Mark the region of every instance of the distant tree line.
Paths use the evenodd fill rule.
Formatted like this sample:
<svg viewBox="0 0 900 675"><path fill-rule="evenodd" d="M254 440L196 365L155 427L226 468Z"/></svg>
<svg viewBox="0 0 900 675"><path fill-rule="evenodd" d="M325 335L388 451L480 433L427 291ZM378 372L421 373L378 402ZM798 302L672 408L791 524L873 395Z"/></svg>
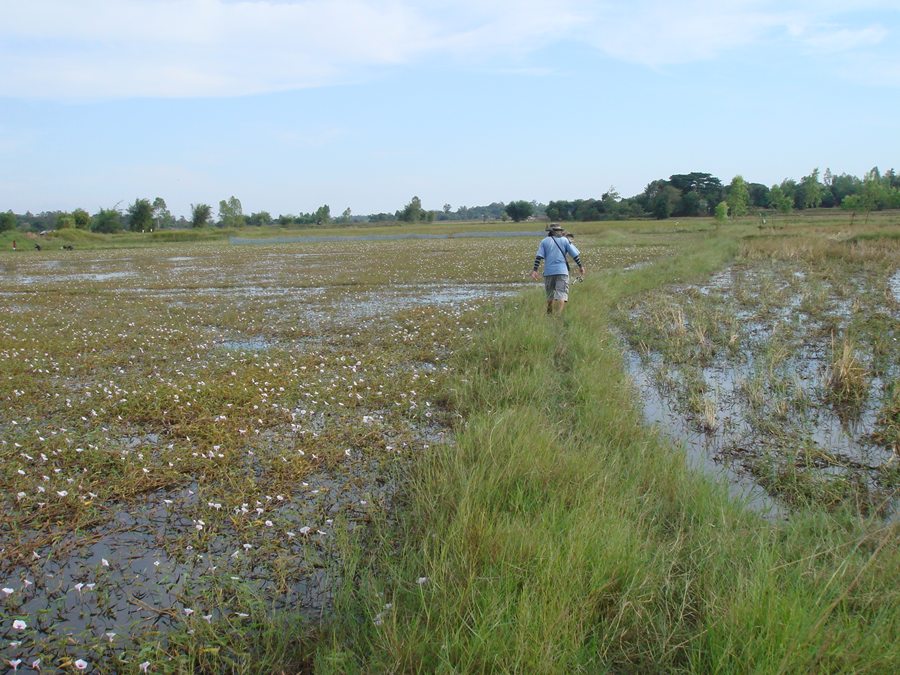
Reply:
<svg viewBox="0 0 900 675"><path fill-rule="evenodd" d="M827 169L821 177L817 168L799 181L788 179L770 187L757 183L747 182L739 174L726 186L713 174L698 172L671 175L668 179L658 179L648 184L642 193L629 198L620 198L613 188L597 199L562 200L549 202L545 213L551 220L576 221L654 217L658 219L673 217L714 216L723 203L729 215L737 218L754 210L775 210L785 213L795 210L841 207L855 211L867 211L900 208L900 178L893 169L881 174L876 166L861 179L847 174L835 176Z"/></svg>
<svg viewBox="0 0 900 675"><path fill-rule="evenodd" d="M855 213L900 208L900 177L892 168L882 174L876 166L860 178L847 174L834 175L828 168L822 175L817 168L799 180L788 179L771 186L746 181L739 174L727 185L710 173L696 172L672 175L667 179L654 180L638 195L622 198L612 186L598 198L551 201L546 205L533 201L494 202L485 206L461 206L454 210L448 203L440 210L426 210L417 195L395 212L353 216L349 208L334 218L327 203L310 213L282 214L274 218L266 210L245 215L240 200L233 196L219 202L217 214L208 203L191 204L191 218L174 218L162 197L153 199L138 198L122 211L116 206L91 214L80 207L71 212L57 211L17 214L10 211L0 212L0 232L17 228L36 232L71 228L106 233L123 231L150 232L159 229L217 227L237 228L245 226L316 226L390 222L415 223L442 221L512 220L516 222L545 218L555 221L589 221L655 217L659 219L674 217L714 216L720 219L743 216L754 210L772 210L784 213L815 208L843 208Z"/></svg>

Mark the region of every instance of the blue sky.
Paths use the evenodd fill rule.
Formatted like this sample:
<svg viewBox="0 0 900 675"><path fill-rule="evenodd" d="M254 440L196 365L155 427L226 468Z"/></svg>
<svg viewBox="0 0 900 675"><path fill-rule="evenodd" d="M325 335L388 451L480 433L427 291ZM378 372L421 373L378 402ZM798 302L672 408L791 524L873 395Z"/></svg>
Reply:
<svg viewBox="0 0 900 675"><path fill-rule="evenodd" d="M191 204L239 197L245 212L299 213L328 203L333 214L394 212L417 194L428 209L522 199L541 201L598 197L613 185L623 197L639 193L649 181L676 173L707 170L727 183L736 175L769 185L817 169L860 176L872 166L900 168L900 1L787 0L590 2L579 0L426 1L386 0L0 0L0 210L29 211L123 208L139 197L163 197L174 214L189 216Z"/></svg>

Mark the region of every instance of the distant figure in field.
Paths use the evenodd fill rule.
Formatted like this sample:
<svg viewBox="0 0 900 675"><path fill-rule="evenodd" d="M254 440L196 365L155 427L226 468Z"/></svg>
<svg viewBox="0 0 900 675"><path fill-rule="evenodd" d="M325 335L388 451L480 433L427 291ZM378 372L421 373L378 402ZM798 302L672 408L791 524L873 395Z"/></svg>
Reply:
<svg viewBox="0 0 900 675"><path fill-rule="evenodd" d="M42 249L42 248L39 244L35 244L34 246L36 250L41 251Z"/></svg>
<svg viewBox="0 0 900 675"><path fill-rule="evenodd" d="M547 301L547 314L561 314L568 299L569 273L569 267L567 256L571 257L578 267L579 274L582 278L586 272L580 258L580 253L573 243L563 235L565 231L558 223L552 223L548 229L548 235L541 242L537 251L531 276L536 282L539 278L538 268L543 260L544 268L543 274Z"/></svg>
<svg viewBox="0 0 900 675"><path fill-rule="evenodd" d="M13 240L12 243L12 247L13 251L16 251L17 249L16 240Z"/></svg>

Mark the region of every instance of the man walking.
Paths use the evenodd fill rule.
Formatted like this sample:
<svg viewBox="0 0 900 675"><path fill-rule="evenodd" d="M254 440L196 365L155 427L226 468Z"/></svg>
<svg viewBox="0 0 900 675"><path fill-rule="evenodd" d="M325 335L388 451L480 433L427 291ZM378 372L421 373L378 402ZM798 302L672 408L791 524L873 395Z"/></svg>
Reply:
<svg viewBox="0 0 900 675"><path fill-rule="evenodd" d="M568 299L569 267L566 256L571 256L578 267L579 274L582 278L586 271L581 261L578 249L563 235L565 229L556 223L552 223L548 229L548 236L543 239L538 248L531 275L536 282L539 278L538 270L542 261L544 261L544 269L543 274L547 300L547 314L560 314L563 310Z"/></svg>

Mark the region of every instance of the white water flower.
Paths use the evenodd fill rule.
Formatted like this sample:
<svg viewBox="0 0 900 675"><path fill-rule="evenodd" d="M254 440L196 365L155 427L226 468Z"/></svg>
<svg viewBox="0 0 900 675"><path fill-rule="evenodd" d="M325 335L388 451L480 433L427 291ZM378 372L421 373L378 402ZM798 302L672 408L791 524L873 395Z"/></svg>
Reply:
<svg viewBox="0 0 900 675"><path fill-rule="evenodd" d="M140 671L143 672L148 672L149 666L151 665L149 661L146 661L139 664Z"/></svg>
<svg viewBox="0 0 900 675"><path fill-rule="evenodd" d="M2 587L2 592L7 596L11 595L14 591L14 588L5 587L3 589Z"/></svg>
<svg viewBox="0 0 900 675"><path fill-rule="evenodd" d="M86 670L88 666L88 664L85 660L81 659L79 659L74 662L74 666L79 670Z"/></svg>
<svg viewBox="0 0 900 675"><path fill-rule="evenodd" d="M23 630L27 628L27 624L23 621L18 619L13 621L12 626L13 630Z"/></svg>

